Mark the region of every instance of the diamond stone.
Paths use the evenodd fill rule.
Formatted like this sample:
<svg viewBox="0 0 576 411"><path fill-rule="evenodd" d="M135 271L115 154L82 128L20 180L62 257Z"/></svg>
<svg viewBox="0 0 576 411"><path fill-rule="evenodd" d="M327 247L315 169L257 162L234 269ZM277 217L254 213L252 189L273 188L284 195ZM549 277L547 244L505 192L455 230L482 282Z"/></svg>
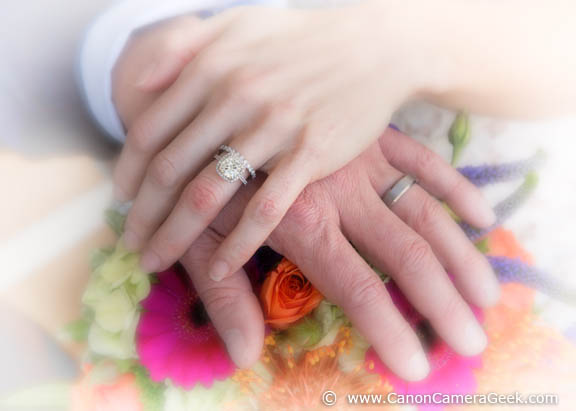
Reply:
<svg viewBox="0 0 576 411"><path fill-rule="evenodd" d="M243 158L234 153L227 153L221 156L217 164L217 171L220 176L229 182L234 182L240 179L245 169L245 162Z"/></svg>

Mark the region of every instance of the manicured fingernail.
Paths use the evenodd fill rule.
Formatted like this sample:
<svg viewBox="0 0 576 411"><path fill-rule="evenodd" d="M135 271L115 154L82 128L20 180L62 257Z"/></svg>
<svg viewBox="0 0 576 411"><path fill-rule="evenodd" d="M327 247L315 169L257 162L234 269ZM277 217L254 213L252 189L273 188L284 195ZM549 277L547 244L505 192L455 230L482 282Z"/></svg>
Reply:
<svg viewBox="0 0 576 411"><path fill-rule="evenodd" d="M461 354L470 356L479 354L484 350L487 344L487 338L485 333L481 327L476 320L471 320L465 327L463 331L466 343L465 349Z"/></svg>
<svg viewBox="0 0 576 411"><path fill-rule="evenodd" d="M247 356L247 352L245 344L245 340L242 334L239 329L230 329L222 332L221 336L225 343L228 352L231 358L236 365L240 368L246 368L250 367L249 359Z"/></svg>
<svg viewBox="0 0 576 411"><path fill-rule="evenodd" d="M408 374L404 377L410 381L416 381L424 379L428 374L430 370L430 366L428 361L423 351L419 351L412 355L407 364L408 366Z"/></svg>
<svg viewBox="0 0 576 411"><path fill-rule="evenodd" d="M122 236L122 240L121 240L123 244L128 250L133 251L137 250L139 246L139 242L137 236L131 231L126 231Z"/></svg>
<svg viewBox="0 0 576 411"><path fill-rule="evenodd" d="M154 253L152 252L147 252L141 257L140 264L144 272L152 273L158 271L160 264L160 260L158 256Z"/></svg>
<svg viewBox="0 0 576 411"><path fill-rule="evenodd" d="M135 83L136 87L143 88L147 86L151 79L152 79L157 68L157 63L153 63L147 67L137 79Z"/></svg>
<svg viewBox="0 0 576 411"><path fill-rule="evenodd" d="M223 261L216 261L212 266L210 270L209 271L209 277L214 281L215 281L219 282L229 274L229 268L227 263Z"/></svg>

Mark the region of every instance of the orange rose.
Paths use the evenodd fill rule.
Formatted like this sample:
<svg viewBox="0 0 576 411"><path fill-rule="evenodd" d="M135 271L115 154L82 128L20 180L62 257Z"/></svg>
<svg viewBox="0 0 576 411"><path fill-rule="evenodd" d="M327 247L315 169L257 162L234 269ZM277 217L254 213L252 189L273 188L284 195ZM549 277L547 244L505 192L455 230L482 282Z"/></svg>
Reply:
<svg viewBox="0 0 576 411"><path fill-rule="evenodd" d="M261 291L260 298L263 305L265 319L266 323L271 325L272 327L282 329L287 327L312 311L324 298L305 277L299 269L291 262L284 258L275 269L269 273L264 282Z"/></svg>

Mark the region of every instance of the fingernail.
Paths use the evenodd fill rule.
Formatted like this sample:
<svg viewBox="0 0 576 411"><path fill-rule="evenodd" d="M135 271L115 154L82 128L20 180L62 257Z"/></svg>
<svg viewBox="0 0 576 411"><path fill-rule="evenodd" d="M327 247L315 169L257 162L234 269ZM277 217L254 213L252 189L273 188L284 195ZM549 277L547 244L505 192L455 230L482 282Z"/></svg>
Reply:
<svg viewBox="0 0 576 411"><path fill-rule="evenodd" d="M473 290L474 294L474 304L475 304L481 307L491 307L499 301L501 292L500 288L500 284L494 273L493 269L488 261L484 256L480 256L478 264L471 265L470 275L481 280L476 283Z"/></svg>
<svg viewBox="0 0 576 411"><path fill-rule="evenodd" d="M408 375L405 376L405 379L412 381L416 381L424 379L428 374L430 370L430 366L428 361L423 351L418 351L409 359L408 364Z"/></svg>
<svg viewBox="0 0 576 411"><path fill-rule="evenodd" d="M487 344L487 338L485 333L482 328L476 320L471 320L465 327L463 332L465 339L466 343L465 350L460 354L470 356L479 354L484 350Z"/></svg>
<svg viewBox="0 0 576 411"><path fill-rule="evenodd" d="M136 87L140 88L145 87L153 76L156 71L157 67L157 63L153 63L147 67L137 79L135 83Z"/></svg>
<svg viewBox="0 0 576 411"><path fill-rule="evenodd" d="M156 272L159 268L160 264L160 260L159 258L155 253L151 252L147 252L141 257L140 264L142 269L146 272L151 273Z"/></svg>
<svg viewBox="0 0 576 411"><path fill-rule="evenodd" d="M499 282L493 273L489 264L487 262L488 269L490 269L490 275L489 280L484 282L482 293L483 293L483 302L482 306L487 307L495 305L499 301L501 294L501 288Z"/></svg>
<svg viewBox="0 0 576 411"><path fill-rule="evenodd" d="M478 213L477 216L478 219L477 224L480 226L477 228L484 228L489 227L496 223L497 217L493 209L485 197L482 192L477 191L477 199L474 201L472 197L470 200L475 202L475 207Z"/></svg>
<svg viewBox="0 0 576 411"><path fill-rule="evenodd" d="M497 217L493 209L493 208L486 204L484 207L480 207L479 210L480 214L479 216L480 222L482 225L482 227L489 227L496 223Z"/></svg>
<svg viewBox="0 0 576 411"><path fill-rule="evenodd" d="M501 290L500 283L495 279L492 286L486 291L486 297L487 305L490 306L497 304L499 302L501 295Z"/></svg>
<svg viewBox="0 0 576 411"><path fill-rule="evenodd" d="M216 261L212 266L210 270L209 271L209 277L214 281L220 282L218 281L220 281L227 276L229 272L229 268L227 263L223 261Z"/></svg>
<svg viewBox="0 0 576 411"><path fill-rule="evenodd" d="M226 346L228 352L231 358L236 365L240 368L246 368L250 367L249 358L246 356L247 352L245 344L245 340L242 334L239 329L234 328L225 331L220 334Z"/></svg>
<svg viewBox="0 0 576 411"><path fill-rule="evenodd" d="M126 249L130 251L135 251L137 250L139 246L139 242L137 236L131 231L126 231L122 236L122 242Z"/></svg>

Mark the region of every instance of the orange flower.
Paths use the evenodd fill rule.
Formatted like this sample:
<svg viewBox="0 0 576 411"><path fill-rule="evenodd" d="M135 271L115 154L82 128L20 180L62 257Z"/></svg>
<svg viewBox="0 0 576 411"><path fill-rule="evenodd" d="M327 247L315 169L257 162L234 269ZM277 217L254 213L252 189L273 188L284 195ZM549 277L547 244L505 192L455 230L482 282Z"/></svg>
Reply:
<svg viewBox="0 0 576 411"><path fill-rule="evenodd" d="M140 393L135 381L135 377L129 374L125 374L120 376L112 382L104 384L98 384L91 381L91 367L87 365L84 369L84 374L74 387L72 391L71 406L71 411L142 411L144 408L140 398Z"/></svg>
<svg viewBox="0 0 576 411"><path fill-rule="evenodd" d="M499 227L487 236L489 250L488 254L496 256L505 256L511 258L519 258L524 262L528 264L533 264L533 257L525 250L522 247L516 238L513 232Z"/></svg>
<svg viewBox="0 0 576 411"><path fill-rule="evenodd" d="M297 266L288 260L283 258L276 268L268 274L262 286L260 297L264 311L265 321L275 328L282 329L287 327L312 311L324 298L304 276Z"/></svg>

